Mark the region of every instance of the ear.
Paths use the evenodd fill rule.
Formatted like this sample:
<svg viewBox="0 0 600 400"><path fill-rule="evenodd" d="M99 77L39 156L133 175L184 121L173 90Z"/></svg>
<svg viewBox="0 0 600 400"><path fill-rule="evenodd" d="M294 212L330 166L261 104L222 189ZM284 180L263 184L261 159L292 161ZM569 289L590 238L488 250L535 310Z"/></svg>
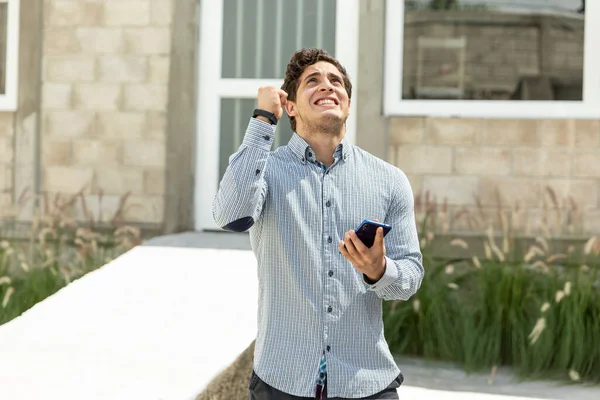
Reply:
<svg viewBox="0 0 600 400"><path fill-rule="evenodd" d="M291 101L288 100L285 104L285 108L288 115L288 116L293 117L297 116L296 115L296 107L295 102Z"/></svg>

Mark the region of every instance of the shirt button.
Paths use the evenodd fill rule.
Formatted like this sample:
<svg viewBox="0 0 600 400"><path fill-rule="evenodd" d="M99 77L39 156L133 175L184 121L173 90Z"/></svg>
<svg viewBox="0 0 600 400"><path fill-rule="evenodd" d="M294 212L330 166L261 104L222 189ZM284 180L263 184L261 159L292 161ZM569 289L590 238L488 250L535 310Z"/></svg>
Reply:
<svg viewBox="0 0 600 400"><path fill-rule="evenodd" d="M309 157L312 157L313 155L310 151L308 154Z"/></svg>
<svg viewBox="0 0 600 400"><path fill-rule="evenodd" d="M270 137L267 135L263 136L264 139L268 141L269 139L270 141Z"/></svg>
<svg viewBox="0 0 600 400"><path fill-rule="evenodd" d="M330 207L331 206L331 202L329 201L327 201L326 204L327 207Z"/></svg>
<svg viewBox="0 0 600 400"><path fill-rule="evenodd" d="M332 243L332 238L330 237L328 237L327 241L328 243Z"/></svg>
<svg viewBox="0 0 600 400"><path fill-rule="evenodd" d="M331 346L329 345L327 345L326 350L329 352L331 350Z"/></svg>
<svg viewBox="0 0 600 400"><path fill-rule="evenodd" d="M258 169L254 172L256 172L256 175L260 174L260 169Z"/></svg>
<svg viewBox="0 0 600 400"><path fill-rule="evenodd" d="M331 277L333 276L333 272L331 269L328 273L328 276Z"/></svg>
<svg viewBox="0 0 600 400"><path fill-rule="evenodd" d="M332 311L332 307L330 306L327 308L327 312L331 313Z"/></svg>

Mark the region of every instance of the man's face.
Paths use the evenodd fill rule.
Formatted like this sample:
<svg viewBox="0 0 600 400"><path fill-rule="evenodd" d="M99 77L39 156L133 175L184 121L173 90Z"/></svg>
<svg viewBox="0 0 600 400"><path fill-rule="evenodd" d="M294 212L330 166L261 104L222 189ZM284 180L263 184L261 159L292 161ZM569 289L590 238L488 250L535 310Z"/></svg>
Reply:
<svg viewBox="0 0 600 400"><path fill-rule="evenodd" d="M350 103L341 72L333 65L325 61L321 61L305 68L300 78L295 101L286 102L286 110L289 115L295 117L298 127L328 131L339 130L346 120L349 114Z"/></svg>

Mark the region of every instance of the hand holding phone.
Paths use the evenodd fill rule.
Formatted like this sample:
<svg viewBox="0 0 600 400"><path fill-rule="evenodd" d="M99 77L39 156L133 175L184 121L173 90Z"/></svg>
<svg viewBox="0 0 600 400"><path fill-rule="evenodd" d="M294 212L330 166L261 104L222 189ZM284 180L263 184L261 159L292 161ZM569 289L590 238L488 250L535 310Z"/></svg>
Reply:
<svg viewBox="0 0 600 400"><path fill-rule="evenodd" d="M383 232L384 238L387 234L392 228L392 226L374 221L370 220L364 220L355 231L356 234L361 241L365 246L369 248L373 246L376 234L376 232L379 227L383 228Z"/></svg>

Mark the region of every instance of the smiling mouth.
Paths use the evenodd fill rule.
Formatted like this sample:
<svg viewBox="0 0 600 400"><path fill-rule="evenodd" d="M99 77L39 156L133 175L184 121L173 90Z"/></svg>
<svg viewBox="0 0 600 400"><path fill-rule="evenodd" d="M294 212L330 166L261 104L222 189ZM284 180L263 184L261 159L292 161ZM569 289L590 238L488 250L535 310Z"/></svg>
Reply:
<svg viewBox="0 0 600 400"><path fill-rule="evenodd" d="M315 105L320 106L337 106L338 104L338 102L336 100L332 99L320 99L315 102Z"/></svg>

